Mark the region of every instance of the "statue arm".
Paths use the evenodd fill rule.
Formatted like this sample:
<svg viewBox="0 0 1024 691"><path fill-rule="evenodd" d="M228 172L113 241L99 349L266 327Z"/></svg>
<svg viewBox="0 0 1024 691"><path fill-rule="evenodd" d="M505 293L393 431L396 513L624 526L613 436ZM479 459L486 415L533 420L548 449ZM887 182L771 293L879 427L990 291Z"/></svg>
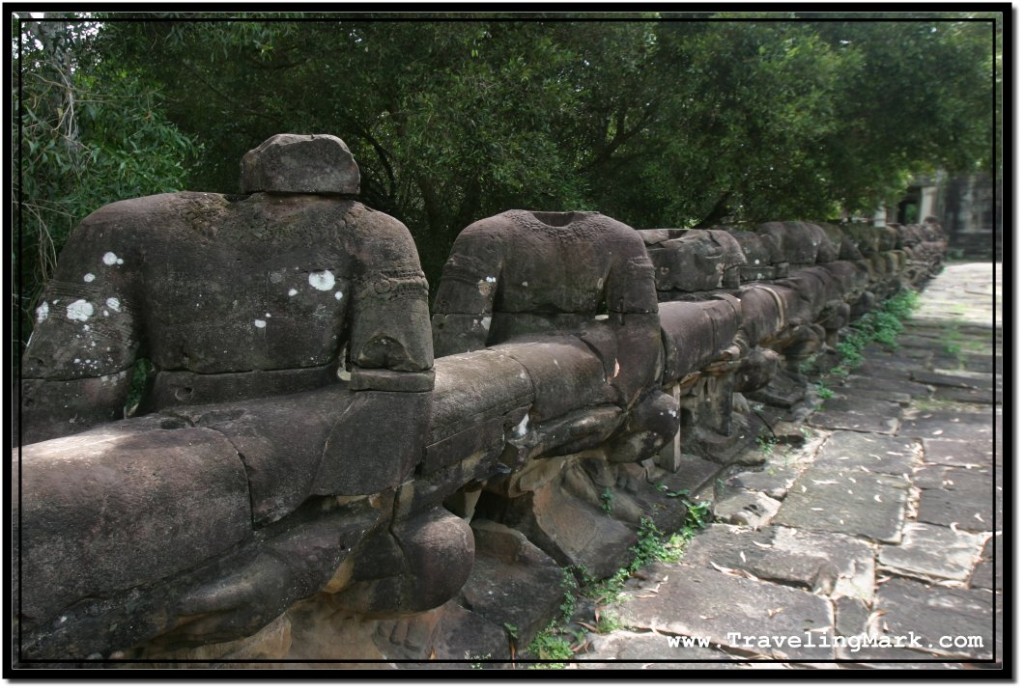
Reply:
<svg viewBox="0 0 1024 691"><path fill-rule="evenodd" d="M444 269L435 300L432 323L436 354L440 356L468 352L484 348L487 344L492 316L503 268L501 239L482 225L474 224L465 229L456 240Z"/></svg>
<svg viewBox="0 0 1024 691"><path fill-rule="evenodd" d="M608 310L608 323L616 334L618 357L612 384L618 392L621 404L631 405L640 393L660 380L663 363L660 325L653 266L639 234L631 230L623 238L608 278L605 298Z"/></svg>
<svg viewBox="0 0 1024 691"><path fill-rule="evenodd" d="M404 225L387 216L390 221L383 230L378 228L358 254L359 268L354 281L353 303L350 308L350 335L348 347L348 364L351 374L349 387L354 390L368 390L410 392L431 390L433 386L433 352L428 305L428 285L420 267L418 256L410 235Z"/></svg>
<svg viewBox="0 0 1024 691"><path fill-rule="evenodd" d="M75 433L123 417L123 408L131 386L132 371L139 346L139 328L134 297L128 287L138 267L120 250L103 221L103 213L97 212L75 230L63 250L56 271L35 311L33 329L21 363L20 400L20 442L25 444Z"/></svg>

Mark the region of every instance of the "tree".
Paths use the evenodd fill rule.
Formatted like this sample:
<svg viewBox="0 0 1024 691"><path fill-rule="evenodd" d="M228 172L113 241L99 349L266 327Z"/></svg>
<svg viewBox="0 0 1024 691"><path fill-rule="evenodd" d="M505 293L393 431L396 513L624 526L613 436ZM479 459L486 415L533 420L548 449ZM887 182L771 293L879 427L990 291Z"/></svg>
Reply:
<svg viewBox="0 0 1024 691"><path fill-rule="evenodd" d="M121 199L180 189L185 179L185 162L197 147L162 116L160 93L136 71L112 62L92 50L99 25L82 17L45 15L39 18L15 15L13 99L15 116L12 133L19 169L14 181L13 221L19 233L12 264L13 274L20 277L19 289L14 295L14 320L17 328L20 313L22 329L15 328L16 352L27 341L38 296L50 276L67 235L80 220L100 206Z"/></svg>
<svg viewBox="0 0 1024 691"><path fill-rule="evenodd" d="M320 12L316 13L240 13L228 19L213 13L107 14L69 45L83 77L76 88L118 89L109 102L125 98L129 87L153 94L150 121L203 147L202 164L188 169L187 187L228 193L237 189L238 161L243 153L278 132L327 132L346 140L363 170L362 200L402 220L413 233L430 283L436 283L454 237L469 222L510 208L595 209L638 227L748 223L781 218L821 218L874 209L883 198L906 185L908 175L937 165L956 171L983 165L991 146L991 70L1000 63L991 41L993 18L968 14L860 13L855 21L825 20L810 13L634 14L591 21L566 13L537 13L526 21L491 13L389 15ZM162 146L149 166L193 160L190 151Z"/></svg>

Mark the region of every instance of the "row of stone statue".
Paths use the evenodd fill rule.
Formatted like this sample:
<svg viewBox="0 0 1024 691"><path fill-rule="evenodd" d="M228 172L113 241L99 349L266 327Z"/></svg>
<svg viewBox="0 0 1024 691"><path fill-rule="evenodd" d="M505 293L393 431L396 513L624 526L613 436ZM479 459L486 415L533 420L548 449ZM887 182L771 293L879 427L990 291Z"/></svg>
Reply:
<svg viewBox="0 0 1024 691"><path fill-rule="evenodd" d="M597 212L509 211L474 223L459 235L438 287L432 314L414 243L401 222L356 202L360 172L343 141L328 135L276 135L242 158L242 195L182 192L116 202L89 215L71 236L37 311L34 332L23 358L14 514L19 533L16 579L19 658L24 661L165 655L243 640L284 620L298 607L360 618L407 617L451 602L472 575L481 544L473 519L502 523L562 565L584 565L599 575L614 570L612 543L626 549L633 526L650 508L638 493L608 517L597 500L600 488L678 472L691 453L727 464L750 426L737 401L797 372L801 360L835 342L838 331L885 296L923 280L940 267L946 246L938 225L883 227L771 222L754 230L637 230ZM124 417L138 359L153 367L133 416Z"/></svg>

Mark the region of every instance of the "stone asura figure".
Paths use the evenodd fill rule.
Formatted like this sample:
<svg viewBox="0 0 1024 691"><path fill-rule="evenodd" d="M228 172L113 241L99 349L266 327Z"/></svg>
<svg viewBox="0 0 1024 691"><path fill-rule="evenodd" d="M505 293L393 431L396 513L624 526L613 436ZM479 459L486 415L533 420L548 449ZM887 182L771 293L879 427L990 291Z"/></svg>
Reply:
<svg viewBox="0 0 1024 691"><path fill-rule="evenodd" d="M653 268L640 235L627 225L595 212L549 212L513 210L472 223L458 236L438 287L433 318L435 347L439 356L491 347L524 364L537 388L530 423L544 423L581 409L613 404L632 415L609 445L609 460L640 460L671 438L678 427L678 411L674 399L651 388L660 381L662 350ZM608 437L608 430L585 434L592 421L573 420L581 437L555 449L567 453L585 436L589 445Z"/></svg>
<svg viewBox="0 0 1024 691"><path fill-rule="evenodd" d="M346 145L334 136L281 134L246 154L242 162L242 195L181 192L116 202L89 215L72 234L37 312L36 328L23 358L21 437L23 525L21 615L31 653L100 653L155 636L187 645L248 636L294 601L327 586L345 588L334 572L363 535L392 531L389 493L411 474L423 450L434 378L426 283L411 236L403 224L356 201L360 172ZM444 596L420 568L418 534L440 542L453 516L410 517L407 527L395 527L394 574L407 574L403 592ZM83 430L121 418L136 359L148 358L156 372L139 408L148 416ZM467 527L455 527L453 540L472 539ZM34 640L32 630L59 621ZM123 565L124 553L134 553L133 564Z"/></svg>
<svg viewBox="0 0 1024 691"><path fill-rule="evenodd" d="M69 434L122 416L134 364L139 357L151 361L156 374L138 412L150 412L176 405L215 403L308 390L339 381L339 368L351 391L430 391L432 359L425 300L427 289L412 240L403 224L350 198L359 190L359 170L341 139L328 136L277 135L245 156L242 175L243 197L191 192L158 195L109 204L86 218L70 237L54 277L36 311L37 323L23 360L23 443Z"/></svg>

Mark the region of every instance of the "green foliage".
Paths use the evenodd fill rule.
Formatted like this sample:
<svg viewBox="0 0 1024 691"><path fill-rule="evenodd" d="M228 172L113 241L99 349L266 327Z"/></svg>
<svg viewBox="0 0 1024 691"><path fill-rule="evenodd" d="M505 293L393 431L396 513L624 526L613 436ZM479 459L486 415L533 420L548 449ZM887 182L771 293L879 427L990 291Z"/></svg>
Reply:
<svg viewBox="0 0 1024 691"><path fill-rule="evenodd" d="M602 509L605 513L610 514L613 506L614 496L610 488L605 487L600 494L601 505Z"/></svg>
<svg viewBox="0 0 1024 691"><path fill-rule="evenodd" d="M554 661L572 660L573 652L569 642L560 635L560 630L553 621L547 629L538 634L529 645L528 652L541 660ZM531 669L561 669L565 668L565 663L550 663L546 664L531 665Z"/></svg>
<svg viewBox="0 0 1024 691"><path fill-rule="evenodd" d="M15 308L25 314L24 325L28 328L34 321L28 317L56 264L57 256L71 230L89 213L109 202L182 188L187 173L185 162L200 149L165 117L162 93L139 70L104 59L95 52L96 23L49 18L42 21L18 21L14 51L18 79L14 80L14 139L17 143L19 172L14 178L14 224L19 230L20 252L15 256L13 270L21 279ZM28 331L21 334L20 343L27 342Z"/></svg>
<svg viewBox="0 0 1024 691"><path fill-rule="evenodd" d="M819 382L816 386L816 392L819 397L824 400L828 400L834 397L835 392L828 387L824 384Z"/></svg>
<svg viewBox="0 0 1024 691"><path fill-rule="evenodd" d="M476 13L466 22L438 13L420 21L392 21L390 15L317 13L318 21L295 22L295 13L241 13L232 21L200 22L194 13L156 13L154 21L108 23L99 34L99 46L121 65L142 71L169 96L165 108L171 122L206 145L206 162L189 180L194 189L233 190L240 153L279 131L327 131L339 134L352 148L363 171L363 197L372 206L397 216L412 229L428 277L434 283L455 235L471 221L510 208L596 208L637 227L755 221L793 217L834 217L841 208L873 210L885 195L905 185L907 171L942 165L955 170L975 166L991 149L991 70L1001 64L991 53L991 21L976 21L968 14L879 16L877 21L778 21L780 14L743 12L702 21L672 13L630 16L631 21L583 21L564 14L525 21L500 20L492 13Z"/></svg>
<svg viewBox="0 0 1024 691"><path fill-rule="evenodd" d="M837 344L836 349L841 358L840 364L831 370L830 375L840 378L848 376L849 372L864 363L863 350L873 341L892 348L898 347L897 337L904 329L903 322L916 308L919 302L919 296L915 291L905 290L886 300L876 309L860 318L845 334L842 340Z"/></svg>
<svg viewBox="0 0 1024 691"><path fill-rule="evenodd" d="M235 12L231 17L191 12L156 12L138 16L94 14L87 23L57 23L65 39L25 44L20 65L23 89L14 95L23 126L20 221L30 223L20 261L39 266L42 281L70 227L106 201L179 188L229 192L236 189L241 154L278 132L328 132L342 136L360 162L363 201L402 220L412 232L431 286L436 284L454 238L467 224L510 208L597 209L636 227L742 224L785 218L823 218L870 209L907 184L908 174L941 166L952 172L984 167L1001 132L992 132L993 77L1001 85L1001 33L1000 16L965 13L859 13L855 22L812 15L772 13L629 15L629 21L586 21L584 15L544 14L519 22L490 12L422 15L396 22L391 14ZM22 308L33 303L35 283L21 290Z"/></svg>
<svg viewBox="0 0 1024 691"><path fill-rule="evenodd" d="M773 453L778 441L774 435L762 435L758 437L757 442L759 449L764 456L769 456Z"/></svg>
<svg viewBox="0 0 1024 691"><path fill-rule="evenodd" d="M563 590L563 600L560 606L560 611L563 621L568 622L570 621L575 610L577 602L576 597L576 593L578 589L578 584L570 567L563 569L561 583Z"/></svg>

